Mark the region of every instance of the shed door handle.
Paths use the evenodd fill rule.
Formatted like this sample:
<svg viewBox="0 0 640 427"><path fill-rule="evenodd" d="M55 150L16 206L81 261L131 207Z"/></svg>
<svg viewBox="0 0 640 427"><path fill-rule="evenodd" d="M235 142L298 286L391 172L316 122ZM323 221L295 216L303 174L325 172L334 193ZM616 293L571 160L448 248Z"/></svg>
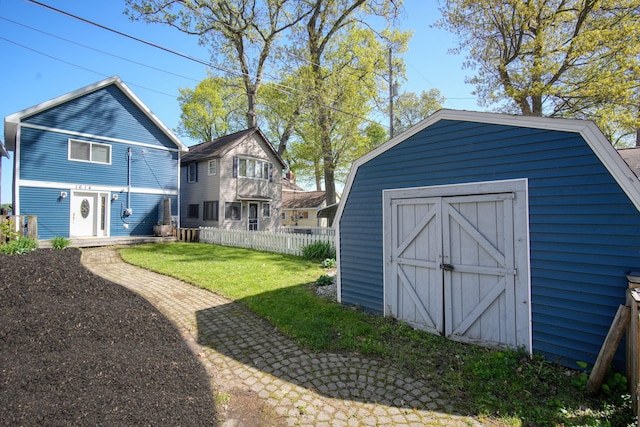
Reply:
<svg viewBox="0 0 640 427"><path fill-rule="evenodd" d="M440 264L440 268L444 269L446 271L454 271L454 266L451 264Z"/></svg>

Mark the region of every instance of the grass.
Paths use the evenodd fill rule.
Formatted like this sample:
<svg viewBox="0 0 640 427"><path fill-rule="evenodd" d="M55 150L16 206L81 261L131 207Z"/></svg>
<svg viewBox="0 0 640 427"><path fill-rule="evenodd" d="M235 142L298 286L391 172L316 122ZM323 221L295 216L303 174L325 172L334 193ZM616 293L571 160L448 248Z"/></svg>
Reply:
<svg viewBox="0 0 640 427"><path fill-rule="evenodd" d="M486 424L509 426L617 426L635 425L628 398L619 374L610 376L607 382L609 394L592 397L585 393L586 373L571 370L551 363L538 356L530 357L518 351L496 350L454 342L438 336L413 329L394 320L370 315L316 296L314 282L325 273L318 262L307 261L302 258L213 245L170 243L139 246L123 249L121 253L125 261L178 278L221 294L246 305L302 345L317 351L351 352L381 359L400 367L412 375L430 382L462 411L475 415Z"/></svg>

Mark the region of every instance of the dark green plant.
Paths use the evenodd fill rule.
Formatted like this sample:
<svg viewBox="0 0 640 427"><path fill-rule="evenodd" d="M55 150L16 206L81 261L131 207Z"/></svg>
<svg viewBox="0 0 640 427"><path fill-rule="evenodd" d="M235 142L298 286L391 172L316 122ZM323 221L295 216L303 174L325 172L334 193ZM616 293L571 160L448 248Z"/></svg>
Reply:
<svg viewBox="0 0 640 427"><path fill-rule="evenodd" d="M62 237L54 237L51 241L52 248L58 250L64 249L65 248L69 246L71 242L69 239Z"/></svg>
<svg viewBox="0 0 640 427"><path fill-rule="evenodd" d="M25 254L36 249L38 245L35 240L24 237L19 237L15 240L12 240L4 244L0 244L0 253L9 254L19 254L17 255Z"/></svg>
<svg viewBox="0 0 640 427"><path fill-rule="evenodd" d="M317 285L320 286L326 286L330 285L334 283L334 278L333 276L325 275L321 275L316 282Z"/></svg>
<svg viewBox="0 0 640 427"><path fill-rule="evenodd" d="M311 260L324 260L328 258L335 258L336 252L334 247L330 242L322 241L318 241L303 247L302 251L302 255L304 259Z"/></svg>

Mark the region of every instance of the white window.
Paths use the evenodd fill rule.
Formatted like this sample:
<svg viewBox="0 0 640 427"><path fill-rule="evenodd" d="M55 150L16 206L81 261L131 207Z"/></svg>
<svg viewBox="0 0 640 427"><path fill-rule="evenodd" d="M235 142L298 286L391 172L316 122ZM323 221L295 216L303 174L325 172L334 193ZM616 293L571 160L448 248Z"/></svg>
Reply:
<svg viewBox="0 0 640 427"><path fill-rule="evenodd" d="M208 163L208 175L211 176L216 175L217 172L216 167L216 160L210 160Z"/></svg>
<svg viewBox="0 0 640 427"><path fill-rule="evenodd" d="M69 160L105 164L111 164L111 146L109 145L92 142L69 139L69 149L68 156Z"/></svg>
<svg viewBox="0 0 640 427"><path fill-rule="evenodd" d="M240 157L238 160L238 176L241 177L261 179L265 180L269 180L270 176L269 172L271 167L270 163L262 160L250 158L246 158Z"/></svg>
<svg viewBox="0 0 640 427"><path fill-rule="evenodd" d="M225 202L225 219L232 220L241 220L241 211L242 209L241 202Z"/></svg>
<svg viewBox="0 0 640 427"><path fill-rule="evenodd" d="M192 163L187 166L187 181L188 183L192 183L197 182L197 163Z"/></svg>

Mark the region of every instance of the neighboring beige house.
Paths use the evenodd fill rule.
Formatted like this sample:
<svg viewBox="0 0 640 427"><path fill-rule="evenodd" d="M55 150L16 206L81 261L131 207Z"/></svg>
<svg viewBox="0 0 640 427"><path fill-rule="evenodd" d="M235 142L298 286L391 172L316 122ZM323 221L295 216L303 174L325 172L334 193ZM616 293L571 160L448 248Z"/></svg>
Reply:
<svg viewBox="0 0 640 427"><path fill-rule="evenodd" d="M273 148L259 128L255 127L190 147L189 152L183 155L180 175L181 191L181 227L188 227L208 226L229 229L276 231L282 226L280 218L282 195L282 171L285 166L284 162Z"/></svg>
<svg viewBox="0 0 640 427"><path fill-rule="evenodd" d="M618 149L617 151L633 171L636 175L640 177L640 147L635 147L631 148Z"/></svg>
<svg viewBox="0 0 640 427"><path fill-rule="evenodd" d="M289 171L283 180L282 191L282 225L290 227L327 227L327 218L318 218L318 211L326 206L326 196L324 191L307 191L296 185L294 175Z"/></svg>

